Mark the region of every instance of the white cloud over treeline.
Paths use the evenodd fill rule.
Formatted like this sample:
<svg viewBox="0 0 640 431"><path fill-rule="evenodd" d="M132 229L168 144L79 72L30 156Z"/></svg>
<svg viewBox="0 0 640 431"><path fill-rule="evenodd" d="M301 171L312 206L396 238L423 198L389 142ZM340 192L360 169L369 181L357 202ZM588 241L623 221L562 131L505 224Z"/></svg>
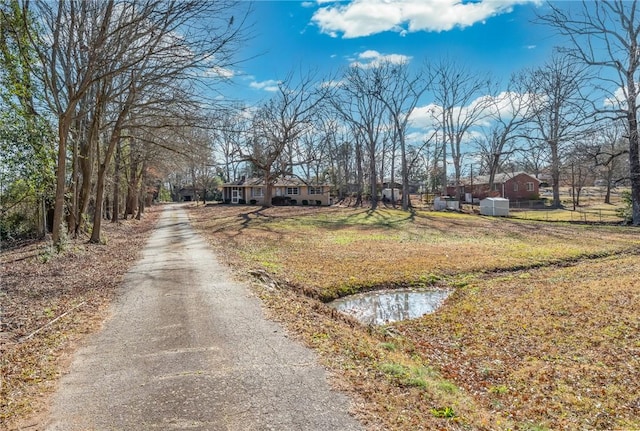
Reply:
<svg viewBox="0 0 640 431"><path fill-rule="evenodd" d="M314 14L312 20L320 29L324 33L337 37L341 34L343 38L353 38L366 36L387 31L395 31L401 34L409 32L428 31L446 31L458 27L463 28L485 20L494 16L511 12L515 5L530 3L539 4L542 0L483 0L464 2L460 0L354 0L348 3L342 2L331 2L321 1L320 4L329 4L319 8Z"/></svg>

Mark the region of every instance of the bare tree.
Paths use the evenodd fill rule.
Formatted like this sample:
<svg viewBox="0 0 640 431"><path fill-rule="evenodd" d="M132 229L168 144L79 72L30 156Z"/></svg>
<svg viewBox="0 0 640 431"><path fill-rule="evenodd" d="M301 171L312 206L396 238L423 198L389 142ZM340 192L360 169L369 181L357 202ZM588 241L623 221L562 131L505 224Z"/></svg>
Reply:
<svg viewBox="0 0 640 431"><path fill-rule="evenodd" d="M615 119L625 119L629 148L629 169L631 185L632 209L632 223L640 226L640 151L638 131L638 71L640 67L640 13L637 0L630 1L616 0L602 0L597 2L582 2L576 10L567 10L550 4L551 12L540 18L543 22L553 27L569 39L571 46L567 51L569 55L587 65L596 69L613 71L613 75L604 72L598 75L604 91L610 95L608 103L599 111Z"/></svg>
<svg viewBox="0 0 640 431"><path fill-rule="evenodd" d="M588 78L583 68L569 57L555 54L545 65L530 71L527 78L528 92L531 98L532 108L532 119L531 124L538 139L549 148L553 196L553 207L561 207L560 187L562 160L565 155L566 146L574 140L587 129L587 122L590 112L590 103L587 97L583 94Z"/></svg>
<svg viewBox="0 0 640 431"><path fill-rule="evenodd" d="M582 153L591 158L596 169L599 169L601 177L606 188L604 203L611 204L611 193L612 187L628 179L628 162L625 157L628 157L629 144L625 136L625 128L621 121L607 121L595 131L591 140L582 143L580 150Z"/></svg>
<svg viewBox="0 0 640 431"><path fill-rule="evenodd" d="M514 75L510 79L507 89L493 96L487 96L487 103L488 117L491 125L484 130L484 136L474 140L478 148L485 172L489 177L489 189L492 189L495 177L499 172L504 161L517 151L516 143L524 136L523 129L531 117L531 98L522 84L524 80L519 75Z"/></svg>
<svg viewBox="0 0 640 431"><path fill-rule="evenodd" d="M320 104L324 97L325 91L316 87L312 74L300 76L298 81L294 83L294 75L290 74L285 80L279 83L277 94L254 113L252 126L244 146L238 149L241 159L251 163L260 173L265 182L264 202L266 206L270 206L272 199L272 187L277 177L293 173L293 166L292 149L295 144L311 126L313 118L317 111Z"/></svg>
<svg viewBox="0 0 640 431"><path fill-rule="evenodd" d="M482 97L484 92L489 88L490 80L451 60L445 59L430 67L428 73L434 98L433 116L442 137L444 172L446 178L446 160L449 155L453 162L456 186L460 185L464 153L462 145L465 140L469 138L469 132L487 116L487 110L491 103L490 98ZM459 187L456 187L456 195L460 193ZM443 185L446 191L446 180ZM449 152L445 151L448 144Z"/></svg>
<svg viewBox="0 0 640 431"><path fill-rule="evenodd" d="M233 181L237 179L240 170L240 166L244 163L241 158L239 152L243 142L246 138L249 127L249 120L248 116L249 110L242 106L235 106L230 109L220 111L211 120L211 128L210 132L213 145L213 150L216 157L220 164L219 167L224 181Z"/></svg>
<svg viewBox="0 0 640 431"><path fill-rule="evenodd" d="M567 156L566 164L568 168L565 177L567 177L567 183L571 185L571 191L573 210L575 211L576 207L580 206L580 200L583 189L588 185L594 183L595 179L594 159L584 150L587 144L593 141L594 137L592 133L589 133L581 139L573 143L570 147Z"/></svg>
<svg viewBox="0 0 640 431"><path fill-rule="evenodd" d="M392 139L396 142L400 149L401 172L402 182L402 210L409 210L409 177L411 164L407 149L406 137L409 120L421 96L428 88L430 83L426 80L426 76L420 72L413 75L410 74L407 63L397 64L389 62L384 62L374 68L374 80L379 83L377 95L385 106L392 122L393 130ZM392 164L391 175L391 182L395 184L394 177L395 170ZM394 142L393 148L397 148ZM395 156L391 161L395 161ZM394 202L392 189L392 199Z"/></svg>
<svg viewBox="0 0 640 431"><path fill-rule="evenodd" d="M347 122L353 136L355 151L358 188L357 205L362 203L362 187L364 183L364 168L363 157L366 150L367 156L367 172L369 176L369 191L372 209L377 207L377 196L378 188L377 171L378 155L387 129L385 123L386 108L379 96L382 91L382 81L375 79L376 70L359 66L352 66L345 71L343 80L336 88L337 92L330 98L330 103L343 120Z"/></svg>
<svg viewBox="0 0 640 431"><path fill-rule="evenodd" d="M229 65L234 43L241 41L240 30L243 19L232 20L234 2L230 0L216 1L196 0L189 2L175 2L160 0L61 0L55 3L39 0L32 3L24 0L25 8L32 5L44 31L39 33L31 32L32 45L36 47L42 67L35 69L46 93L50 108L58 120L58 145L56 194L53 231L53 242L59 242L62 216L65 209L68 145L71 138L104 140L106 146L97 170L96 213L101 214L104 179L99 177L107 172L113 150L120 138L121 130L107 131L108 137L102 138L73 128L89 124L81 118L90 114L87 109L77 109L89 92L94 92L96 107L102 110L96 117L101 121L99 129L101 134L109 127L124 128L135 107L157 97L149 97L148 90L155 88L156 95L163 91L168 97L173 90L180 90L194 96L198 93L184 84L188 80L192 81L191 87L205 83L198 71L217 72L219 77L223 76L223 68ZM100 225L94 214L93 242L99 234Z"/></svg>

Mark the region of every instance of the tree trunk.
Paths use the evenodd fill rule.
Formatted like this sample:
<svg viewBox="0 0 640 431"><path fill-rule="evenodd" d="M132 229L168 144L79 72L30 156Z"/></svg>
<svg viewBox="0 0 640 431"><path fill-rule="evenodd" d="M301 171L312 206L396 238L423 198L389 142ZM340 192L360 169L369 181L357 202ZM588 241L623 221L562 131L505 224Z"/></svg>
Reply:
<svg viewBox="0 0 640 431"><path fill-rule="evenodd" d="M632 225L640 225L640 152L638 131L637 112L634 104L634 107L630 109L628 114L629 134L629 153L630 173L631 185L632 207Z"/></svg>
<svg viewBox="0 0 640 431"><path fill-rule="evenodd" d="M363 202L364 178L363 158L362 149L362 145L357 138L356 141L356 151L357 187L358 187L356 199L355 206L361 206Z"/></svg>
<svg viewBox="0 0 640 431"><path fill-rule="evenodd" d="M377 184L376 163L375 148L371 148L370 153L369 159L370 177L370 195L371 209L377 209Z"/></svg>
<svg viewBox="0 0 640 431"><path fill-rule="evenodd" d="M137 156L135 153L135 146L131 142L130 149L129 178L127 185L127 193L125 215L125 220L130 214L133 218L136 210L138 199L138 165ZM195 191L195 182L193 182L194 193Z"/></svg>
<svg viewBox="0 0 640 431"><path fill-rule="evenodd" d="M551 170L553 197L552 207L557 208L561 208L560 191L560 163L558 153L558 143L550 141L549 144L551 150L552 162Z"/></svg>
<svg viewBox="0 0 640 431"><path fill-rule="evenodd" d="M58 145L56 178L56 184L53 221L52 226L52 240L55 245L60 245L61 239L61 233L63 216L65 208L65 204L64 200L66 188L66 163L67 141L71 119L69 115L61 115L59 119L58 136L59 140Z"/></svg>
<svg viewBox="0 0 640 431"><path fill-rule="evenodd" d="M118 222L119 216L120 181L121 159L121 143L119 140L116 147L115 163L114 170L114 177L113 181L114 185L113 190L113 196L112 215L111 222L114 223Z"/></svg>
<svg viewBox="0 0 640 431"><path fill-rule="evenodd" d="M270 171L265 172L265 177L264 179L265 183L265 187L263 201L263 206L267 207L271 207L272 205L272 181L270 169L268 170Z"/></svg>

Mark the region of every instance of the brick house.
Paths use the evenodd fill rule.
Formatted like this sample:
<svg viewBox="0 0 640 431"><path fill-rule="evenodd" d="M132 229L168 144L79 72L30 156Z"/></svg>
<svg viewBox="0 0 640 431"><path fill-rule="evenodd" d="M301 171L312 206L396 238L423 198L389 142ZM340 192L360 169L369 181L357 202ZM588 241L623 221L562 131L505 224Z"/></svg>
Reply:
<svg viewBox="0 0 640 431"><path fill-rule="evenodd" d="M494 180L493 187L490 188L489 181L489 176L480 176L470 179L466 179L460 187L460 191L463 192L463 197L471 194L474 199L483 199L489 197L500 197L515 201L534 200L539 198L539 192L540 180L531 175L524 172L514 172L512 173L506 173L496 174ZM456 187L448 187L447 191L451 195L455 195Z"/></svg>
<svg viewBox="0 0 640 431"><path fill-rule="evenodd" d="M291 177L278 178L272 186L272 204L281 205L311 205L309 206L321 205L325 206L331 204L330 195L330 186L326 184L315 184L312 182L305 182L300 179ZM257 178L244 178L235 182L223 184L222 189L224 202L234 204L242 203L249 204L263 205L266 185L263 179Z"/></svg>

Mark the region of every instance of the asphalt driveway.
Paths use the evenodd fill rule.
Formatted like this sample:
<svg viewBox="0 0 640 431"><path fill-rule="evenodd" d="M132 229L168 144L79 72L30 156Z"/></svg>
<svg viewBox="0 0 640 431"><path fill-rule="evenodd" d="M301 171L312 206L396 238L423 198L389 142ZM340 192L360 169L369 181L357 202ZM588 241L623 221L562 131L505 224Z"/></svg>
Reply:
<svg viewBox="0 0 640 431"><path fill-rule="evenodd" d="M90 338L76 354L70 370L61 380L45 429L50 430L244 430L362 430L362 426L348 414L349 399L329 387L325 370L318 364L313 352L288 338L281 326L264 318L259 301L246 286L233 280L204 240L191 228L185 211L178 206L167 206L141 260L127 275L122 292L102 330Z"/></svg>

